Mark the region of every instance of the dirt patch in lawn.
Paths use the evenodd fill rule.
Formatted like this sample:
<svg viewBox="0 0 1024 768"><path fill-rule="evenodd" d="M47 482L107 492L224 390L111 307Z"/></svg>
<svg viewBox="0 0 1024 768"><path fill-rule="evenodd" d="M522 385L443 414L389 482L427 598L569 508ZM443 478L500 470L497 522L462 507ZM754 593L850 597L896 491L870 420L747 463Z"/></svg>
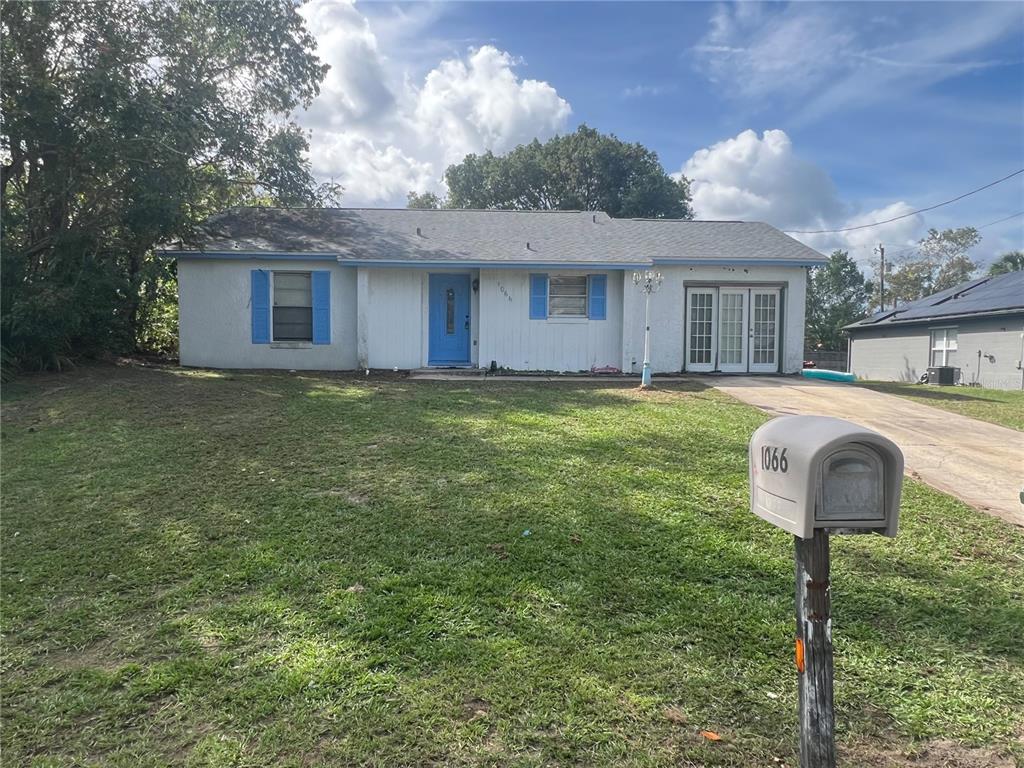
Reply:
<svg viewBox="0 0 1024 768"><path fill-rule="evenodd" d="M103 640L82 648L73 648L51 654L52 663L56 666L72 671L89 670L95 670L107 673L115 673L128 661L120 656L112 640Z"/></svg>
<svg viewBox="0 0 1024 768"><path fill-rule="evenodd" d="M1015 768L1016 762L1008 754L989 747L969 747L954 741L942 739L928 742L907 750L894 752L872 743L858 743L840 749L841 763L867 768Z"/></svg>

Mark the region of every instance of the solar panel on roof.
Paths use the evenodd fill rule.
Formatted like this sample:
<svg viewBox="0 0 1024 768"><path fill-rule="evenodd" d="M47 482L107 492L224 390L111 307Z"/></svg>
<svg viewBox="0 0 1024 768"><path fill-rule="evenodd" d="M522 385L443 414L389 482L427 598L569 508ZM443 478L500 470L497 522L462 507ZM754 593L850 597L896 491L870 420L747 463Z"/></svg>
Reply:
<svg viewBox="0 0 1024 768"><path fill-rule="evenodd" d="M1003 275L978 278L905 305L885 314L880 313L859 322L851 327L916 321L962 315L976 315L1020 309L1024 312L1024 270Z"/></svg>

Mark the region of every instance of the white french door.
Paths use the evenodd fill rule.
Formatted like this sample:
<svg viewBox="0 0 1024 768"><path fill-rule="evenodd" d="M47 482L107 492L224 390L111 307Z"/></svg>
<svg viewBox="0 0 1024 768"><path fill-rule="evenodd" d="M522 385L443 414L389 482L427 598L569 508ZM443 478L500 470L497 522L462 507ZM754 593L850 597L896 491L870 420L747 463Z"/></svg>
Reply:
<svg viewBox="0 0 1024 768"><path fill-rule="evenodd" d="M750 340L749 371L753 373L774 373L778 371L779 321L779 309L780 293L779 289L750 289L750 310L751 314L749 334Z"/></svg>
<svg viewBox="0 0 1024 768"><path fill-rule="evenodd" d="M696 287L687 289L686 299L686 370L696 372L709 372L715 370L716 360L716 302L718 289L714 287Z"/></svg>
<svg viewBox="0 0 1024 768"><path fill-rule="evenodd" d="M776 373L779 368L779 341L780 289L724 286L687 287L685 317L685 369L692 372L755 373Z"/></svg>
<svg viewBox="0 0 1024 768"><path fill-rule="evenodd" d="M718 339L718 369L722 372L747 372L748 356L748 323L747 310L749 289L726 288L722 286L719 290Z"/></svg>

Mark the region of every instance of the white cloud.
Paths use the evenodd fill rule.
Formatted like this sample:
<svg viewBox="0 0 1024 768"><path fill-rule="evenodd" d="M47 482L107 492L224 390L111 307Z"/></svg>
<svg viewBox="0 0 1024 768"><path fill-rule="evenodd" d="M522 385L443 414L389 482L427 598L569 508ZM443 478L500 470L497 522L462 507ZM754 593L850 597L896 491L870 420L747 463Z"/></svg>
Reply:
<svg viewBox="0 0 1024 768"><path fill-rule="evenodd" d="M371 205L375 204L404 205L406 195L409 190L420 191L436 187L435 170L431 163L413 157L393 144L380 144L356 131L321 131L312 135L311 148L316 172L324 178L329 178L344 187L343 204L347 206Z"/></svg>
<svg viewBox="0 0 1024 768"><path fill-rule="evenodd" d="M690 179L694 211L698 218L764 221L785 230L813 230L852 227L905 214L913 209L902 200L871 211L859 212L841 199L832 181L823 169L797 154L788 135L783 130L767 130L760 137L754 130L747 130L734 137L697 151L683 166L681 173ZM923 219L918 215L889 224L845 233L793 235L812 246L826 252L835 248L850 249L855 257L863 260L870 256L872 246L881 240L894 246L904 246L913 241L923 229Z"/></svg>
<svg viewBox="0 0 1024 768"><path fill-rule="evenodd" d="M397 102L385 75L385 60L379 51L376 37L371 30L368 21L350 2L314 2L299 8L317 42L317 55L330 67L321 86L321 93L306 114L304 122L314 128L323 127L327 128L374 122L389 115Z"/></svg>
<svg viewBox="0 0 1024 768"><path fill-rule="evenodd" d="M727 219L750 218L770 221L777 226L793 228L813 224L822 224L833 219L843 210L834 186L824 170L794 154L789 136L783 130L766 130L761 137L754 130L747 130L734 137L697 151L684 165L681 172L690 179L694 206L703 217Z"/></svg>
<svg viewBox="0 0 1024 768"><path fill-rule="evenodd" d="M444 168L472 152L505 151L534 138L546 139L564 128L572 108L548 82L520 78L515 70L520 63L509 54L488 44L439 61L421 80L383 52L370 20L351 3L316 0L301 10L318 43L318 55L331 67L318 98L298 120L311 131L311 159L315 174L343 184L345 205L403 205L407 190L441 190ZM399 55L404 51L403 34L415 39L419 57L438 46L423 40L422 30L430 15L398 13L381 19L385 38Z"/></svg>
<svg viewBox="0 0 1024 768"><path fill-rule="evenodd" d="M535 80L520 80L513 71L514 61L510 55L491 46L485 46L471 52L466 62L460 59L444 61L427 75L423 88L418 93L415 122L425 140L443 139L445 164L457 162L468 153L487 149L503 152L535 137L549 137L563 127L571 112L570 106L548 83Z"/></svg>
<svg viewBox="0 0 1024 768"><path fill-rule="evenodd" d="M717 8L705 37L692 50L699 68L725 92L748 103L785 101L793 104L796 121L816 120L844 107L861 107L886 99L899 99L949 78L1004 62L973 58L979 51L1019 29L1022 13L1017 3L930 5L928 18L914 24L914 32L908 34L909 25L897 18L875 17L865 23L851 17L858 10L840 5L795 3L785 6L741 3Z"/></svg>

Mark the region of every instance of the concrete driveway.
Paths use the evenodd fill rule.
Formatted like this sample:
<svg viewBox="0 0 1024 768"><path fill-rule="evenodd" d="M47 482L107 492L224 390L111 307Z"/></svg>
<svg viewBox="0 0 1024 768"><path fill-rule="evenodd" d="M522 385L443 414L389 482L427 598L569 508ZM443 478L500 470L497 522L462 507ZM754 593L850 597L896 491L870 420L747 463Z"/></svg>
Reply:
<svg viewBox="0 0 1024 768"><path fill-rule="evenodd" d="M906 471L932 486L956 497L976 508L1024 527L1024 508L1019 497L1024 481L1024 433L916 403L910 400L845 384L795 378L742 376L716 379L715 388L775 415L794 414L831 416L845 418L873 429L892 439L904 451Z"/></svg>

